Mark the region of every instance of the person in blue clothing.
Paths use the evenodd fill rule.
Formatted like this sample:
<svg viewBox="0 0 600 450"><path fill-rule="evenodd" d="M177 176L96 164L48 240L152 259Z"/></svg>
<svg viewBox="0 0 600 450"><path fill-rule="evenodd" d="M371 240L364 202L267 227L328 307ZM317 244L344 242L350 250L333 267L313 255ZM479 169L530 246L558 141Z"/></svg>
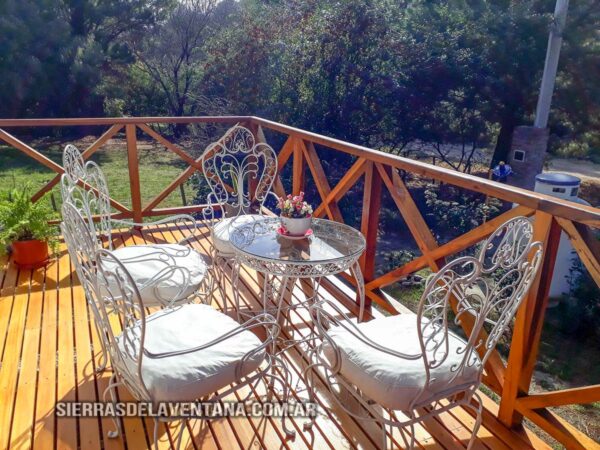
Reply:
<svg viewBox="0 0 600 450"><path fill-rule="evenodd" d="M510 165L506 164L504 161L500 161L498 165L492 170L493 176L495 181L506 182L509 175L513 174L513 171Z"/></svg>

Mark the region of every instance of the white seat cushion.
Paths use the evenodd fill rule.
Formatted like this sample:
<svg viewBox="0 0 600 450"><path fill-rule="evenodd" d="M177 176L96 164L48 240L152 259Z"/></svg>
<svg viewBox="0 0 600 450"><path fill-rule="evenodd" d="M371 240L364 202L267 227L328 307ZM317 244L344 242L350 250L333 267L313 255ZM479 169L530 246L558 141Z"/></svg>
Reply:
<svg viewBox="0 0 600 450"><path fill-rule="evenodd" d="M408 410L412 401L420 394L426 382L426 376L424 359L409 360L400 358L375 349L357 338L342 327L336 326L329 329L328 334L339 348L341 356L341 374L379 404L394 410ZM383 347L410 355L418 355L422 354L417 331L417 316L410 314L403 314L373 320L369 322L358 324L359 329L371 340ZM431 379L429 385L419 398L419 404L426 404L438 397L444 397L444 392L451 388L471 385L478 382L478 368L473 366L466 368L462 374L454 380L455 372L451 371L452 366L462 361L462 354L457 354L457 349L465 347L465 341L450 332L449 337L449 353L445 361L438 367L431 369ZM324 347L324 355L333 364L335 356L331 345L326 343Z"/></svg>
<svg viewBox="0 0 600 450"><path fill-rule="evenodd" d="M237 365L247 353L259 347L262 343L254 333L246 330L221 342L202 350L194 350L199 346L206 344L220 337L239 326L235 320L207 305L201 304L187 304L176 307L164 309L147 317L144 349L154 355L164 354L160 357L145 354L142 358L142 379L154 401L193 401L218 391L236 381L235 370ZM120 350L132 358L124 358L127 370L134 374L137 370L137 356L139 340L133 340L138 345L124 345L122 334L117 339ZM248 375L259 367L266 355L263 348L242 364L242 376ZM164 356L166 352L185 351L181 354ZM139 337L139 325L133 328L133 332Z"/></svg>
<svg viewBox="0 0 600 450"><path fill-rule="evenodd" d="M224 255L232 255L234 252L230 240L230 234L234 227L248 224L258 220L262 220L264 217L260 215L248 214L235 217L221 219L211 230L211 235L213 244L218 252Z"/></svg>
<svg viewBox="0 0 600 450"><path fill-rule="evenodd" d="M200 254L189 247L177 244L157 244L153 245L127 246L116 249L113 253L126 267L138 287L145 306L152 306L165 305L173 300L178 301L187 299L199 286L208 271L206 263ZM177 266L185 269L169 272L168 267ZM107 268L110 270L110 262Z"/></svg>

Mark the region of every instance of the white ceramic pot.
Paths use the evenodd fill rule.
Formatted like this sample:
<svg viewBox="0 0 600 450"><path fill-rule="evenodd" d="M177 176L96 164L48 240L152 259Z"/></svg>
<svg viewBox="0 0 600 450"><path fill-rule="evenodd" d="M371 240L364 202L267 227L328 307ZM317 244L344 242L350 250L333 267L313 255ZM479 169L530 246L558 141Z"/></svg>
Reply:
<svg viewBox="0 0 600 450"><path fill-rule="evenodd" d="M304 236L311 226L312 217L300 218L295 218L281 217L281 222L283 227L287 230L289 235L296 236Z"/></svg>

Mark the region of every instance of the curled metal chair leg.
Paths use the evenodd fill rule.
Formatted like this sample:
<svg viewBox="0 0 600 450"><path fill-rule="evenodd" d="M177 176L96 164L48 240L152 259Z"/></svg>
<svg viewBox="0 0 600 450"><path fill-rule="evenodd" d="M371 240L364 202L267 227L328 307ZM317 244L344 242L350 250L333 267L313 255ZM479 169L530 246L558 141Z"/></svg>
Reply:
<svg viewBox="0 0 600 450"><path fill-rule="evenodd" d="M185 429L187 425L187 421L186 419L182 419L182 423L181 423L178 437L177 442L176 449L178 450L181 448L181 444L183 439L184 429Z"/></svg>
<svg viewBox="0 0 600 450"><path fill-rule="evenodd" d="M477 405L473 405L472 401L467 403L463 405L464 407L472 410L476 415L476 421L473 427L472 435L469 441L467 446L467 450L472 450L477 434L482 422L482 403L481 399L476 392L473 394L473 398L477 401Z"/></svg>
<svg viewBox="0 0 600 450"><path fill-rule="evenodd" d="M227 259L217 254L214 258L213 272L213 276L217 285L217 289L220 295L222 301L223 307L223 311L226 315L228 313L228 309L227 292L225 286L226 279L225 275L225 271L227 264Z"/></svg>
<svg viewBox="0 0 600 450"><path fill-rule="evenodd" d="M153 446L155 450L158 450L158 434L159 420L154 418L153 442Z"/></svg>
<svg viewBox="0 0 600 450"><path fill-rule="evenodd" d="M123 383L118 381L116 373L111 376L108 385L103 394L103 399L106 403L106 397L107 393L110 393L112 403L115 404L117 400L115 393L115 389ZM108 438L116 438L122 435L123 428L122 419L113 417L112 419L115 425L115 430L108 430Z"/></svg>

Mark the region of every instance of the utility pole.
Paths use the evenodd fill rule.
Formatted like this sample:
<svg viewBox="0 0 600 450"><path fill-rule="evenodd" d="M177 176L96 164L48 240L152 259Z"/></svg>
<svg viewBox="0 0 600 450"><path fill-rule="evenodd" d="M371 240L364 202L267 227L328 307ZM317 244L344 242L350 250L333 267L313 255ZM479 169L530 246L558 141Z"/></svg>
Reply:
<svg viewBox="0 0 600 450"><path fill-rule="evenodd" d="M569 0L557 0L554 13L554 20L552 25L550 31L544 69L536 111L534 126L537 128L546 128L548 121L551 103L557 71L562 41L562 36L565 26L568 8L569 4Z"/></svg>
<svg viewBox="0 0 600 450"><path fill-rule="evenodd" d="M554 16L550 29L547 51L536 111L534 125L516 127L513 133L511 148L507 161L514 171L514 175L508 178L508 184L534 190L536 175L542 172L548 144L549 132L547 126L558 66L563 33L565 28L569 0L556 0Z"/></svg>

